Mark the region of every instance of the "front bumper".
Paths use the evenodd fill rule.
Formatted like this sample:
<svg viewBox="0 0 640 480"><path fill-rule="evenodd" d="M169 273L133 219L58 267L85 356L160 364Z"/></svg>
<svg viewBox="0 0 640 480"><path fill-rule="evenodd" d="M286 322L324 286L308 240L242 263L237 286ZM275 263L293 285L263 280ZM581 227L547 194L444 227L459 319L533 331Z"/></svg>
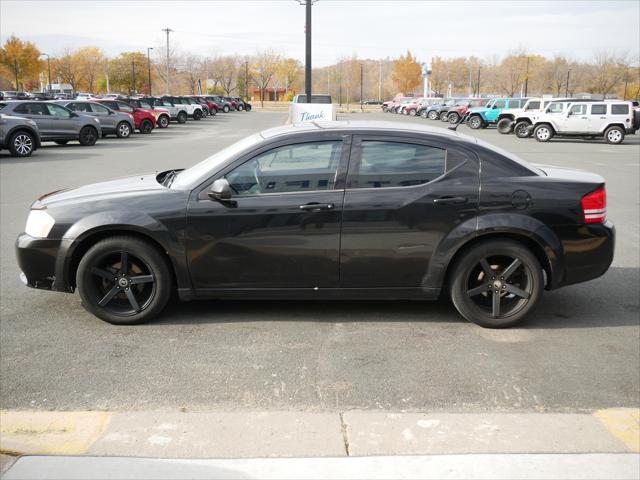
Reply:
<svg viewBox="0 0 640 480"><path fill-rule="evenodd" d="M60 246L62 242L61 240L35 238L23 232L16 241L16 253L18 264L21 270L21 280L29 287L48 290L58 290L59 288L56 283L56 263Z"/></svg>

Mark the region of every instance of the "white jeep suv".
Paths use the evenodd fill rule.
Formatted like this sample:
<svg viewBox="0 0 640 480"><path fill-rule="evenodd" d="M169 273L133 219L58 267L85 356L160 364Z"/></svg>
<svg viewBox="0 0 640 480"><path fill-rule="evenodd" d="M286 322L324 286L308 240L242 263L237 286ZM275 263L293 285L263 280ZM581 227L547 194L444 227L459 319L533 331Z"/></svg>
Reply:
<svg viewBox="0 0 640 480"><path fill-rule="evenodd" d="M555 104L553 102L529 129L533 129L533 134L537 141L547 142L554 136L583 137L591 138L604 137L607 143L614 144L622 143L626 134L634 134L640 126L640 112L634 112L632 103L627 101L605 101L599 102L587 101L575 101L570 103L559 113L550 113L546 112Z"/></svg>

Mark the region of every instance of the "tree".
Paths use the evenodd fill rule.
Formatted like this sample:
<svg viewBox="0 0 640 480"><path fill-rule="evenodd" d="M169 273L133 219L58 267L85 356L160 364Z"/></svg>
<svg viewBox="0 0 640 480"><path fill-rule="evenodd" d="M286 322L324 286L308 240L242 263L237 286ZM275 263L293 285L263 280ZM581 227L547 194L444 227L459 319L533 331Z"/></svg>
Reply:
<svg viewBox="0 0 640 480"><path fill-rule="evenodd" d="M135 93L144 90L144 86L148 83L147 78L147 59L146 55L140 52L123 52L117 57L111 60L108 65L109 77L111 89L115 91Z"/></svg>
<svg viewBox="0 0 640 480"><path fill-rule="evenodd" d="M409 50L406 55L402 56L394 62L394 66L392 74L392 78L398 89L405 94L412 92L422 82L422 69Z"/></svg>
<svg viewBox="0 0 640 480"><path fill-rule="evenodd" d="M526 54L512 54L503 59L499 66L497 78L499 87L507 96L512 97L521 87L525 79L526 63L527 61Z"/></svg>
<svg viewBox="0 0 640 480"><path fill-rule="evenodd" d="M10 73L16 83L15 87L18 91L26 85L30 86L37 83L39 74L42 70L44 64L40 57L41 53L37 48L34 43L26 41L24 42L15 36L11 35L0 50L0 64L5 71Z"/></svg>
<svg viewBox="0 0 640 480"><path fill-rule="evenodd" d="M62 82L71 85L73 91L78 91L78 86L81 76L80 68L76 57L70 49L66 49L63 53L63 55L57 58L52 61L54 71L60 78Z"/></svg>
<svg viewBox="0 0 640 480"><path fill-rule="evenodd" d="M202 69L202 60L199 56L193 55L187 55L182 57L182 66L181 70L185 75L188 84L189 92L192 94L196 94L197 87L198 85L198 81L201 77Z"/></svg>
<svg viewBox="0 0 640 480"><path fill-rule="evenodd" d="M589 87L593 93L600 93L605 97L612 92L616 86L624 81L625 73L627 68L625 56L619 56L607 51L598 51L594 56L594 60L588 73Z"/></svg>
<svg viewBox="0 0 640 480"><path fill-rule="evenodd" d="M97 47L89 46L77 50L73 55L79 74L81 75L82 83L81 87L89 92L93 93L98 85L98 79L104 75L104 70L106 58L102 51Z"/></svg>
<svg viewBox="0 0 640 480"><path fill-rule="evenodd" d="M295 86L300 86L299 84L302 77L303 67L299 60L291 58L285 58L278 63L277 70L277 75L280 86L282 84L287 92Z"/></svg>
<svg viewBox="0 0 640 480"><path fill-rule="evenodd" d="M224 56L214 59L213 64L213 76L216 82L220 84L225 95L230 95L233 90L235 90L237 78L238 61L235 57L229 56Z"/></svg>
<svg viewBox="0 0 640 480"><path fill-rule="evenodd" d="M266 50L257 53L252 59L251 64L251 69L252 77L259 89L261 106L264 107L264 92L273 79L276 74L279 62L281 60L279 55L272 50Z"/></svg>

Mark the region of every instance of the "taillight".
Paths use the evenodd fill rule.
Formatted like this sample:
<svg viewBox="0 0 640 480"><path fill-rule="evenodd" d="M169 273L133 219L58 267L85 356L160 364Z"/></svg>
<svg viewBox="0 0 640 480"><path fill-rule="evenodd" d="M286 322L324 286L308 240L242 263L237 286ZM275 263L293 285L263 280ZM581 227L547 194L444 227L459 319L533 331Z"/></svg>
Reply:
<svg viewBox="0 0 640 480"><path fill-rule="evenodd" d="M606 218L606 190L604 185L596 190L586 195L582 198L581 203L585 223L603 223Z"/></svg>

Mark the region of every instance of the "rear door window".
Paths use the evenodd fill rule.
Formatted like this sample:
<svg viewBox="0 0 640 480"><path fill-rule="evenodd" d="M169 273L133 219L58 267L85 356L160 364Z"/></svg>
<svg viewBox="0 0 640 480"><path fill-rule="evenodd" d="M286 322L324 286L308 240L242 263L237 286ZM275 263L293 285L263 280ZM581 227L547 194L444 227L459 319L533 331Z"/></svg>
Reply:
<svg viewBox="0 0 640 480"><path fill-rule="evenodd" d="M128 112L133 112L133 108L129 105L127 103L121 102L116 102L117 106L116 108L123 111Z"/></svg>
<svg viewBox="0 0 640 480"><path fill-rule="evenodd" d="M591 107L591 114L594 115L605 115L606 113L606 108L607 108L606 104L592 104Z"/></svg>
<svg viewBox="0 0 640 480"><path fill-rule="evenodd" d="M348 181L348 189L404 187L425 184L443 175L446 169L446 150L430 146L400 142L382 141L370 141L366 140L361 143L360 157L349 166Z"/></svg>

